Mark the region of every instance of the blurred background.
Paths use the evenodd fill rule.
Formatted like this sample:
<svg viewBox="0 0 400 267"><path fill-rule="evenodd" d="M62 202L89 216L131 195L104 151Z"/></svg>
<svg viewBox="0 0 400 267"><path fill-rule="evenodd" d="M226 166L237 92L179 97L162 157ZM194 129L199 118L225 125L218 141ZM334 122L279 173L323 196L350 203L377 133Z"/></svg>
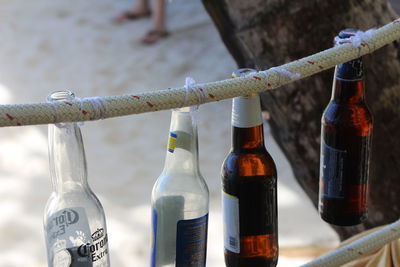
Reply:
<svg viewBox="0 0 400 267"><path fill-rule="evenodd" d="M117 25L112 22L112 18L132 6L134 0L84 0L64 1L57 0L13 1L0 0L0 104L36 102L44 101L49 93L56 90L71 90L79 97L119 95L182 86L187 76L193 77L197 82L207 82L229 78L236 65L221 41L215 28L199 0L176 0L167 2L167 19L171 36L153 45L143 45L138 41L149 28L149 20L141 20ZM170 120L170 111L162 111L86 123L81 127L87 156L89 181L92 188L101 201L106 212L111 262L113 266L149 266L151 242L150 196L152 187L163 167ZM0 129L0 259L0 266L46 266L46 255L42 220L44 207L51 192L47 148L47 125ZM295 181L289 165L269 133L268 124L264 125L267 149L273 157L278 167L279 225L279 236L281 252L278 266L297 266L335 247L339 240L331 228L320 219L317 212ZM220 167L230 148L230 126L231 100L201 105L199 115L199 125L200 167L210 189L210 214L207 265L211 267L223 266L222 220L220 202Z"/></svg>

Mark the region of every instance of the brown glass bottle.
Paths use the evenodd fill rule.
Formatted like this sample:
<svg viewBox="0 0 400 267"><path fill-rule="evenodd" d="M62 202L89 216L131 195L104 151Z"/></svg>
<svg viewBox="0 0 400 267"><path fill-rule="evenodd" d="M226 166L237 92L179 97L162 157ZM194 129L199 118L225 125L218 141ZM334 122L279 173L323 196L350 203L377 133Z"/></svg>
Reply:
<svg viewBox="0 0 400 267"><path fill-rule="evenodd" d="M321 134L320 186L319 199L319 211L322 218L328 223L341 226L349 226L358 224L367 218L368 173L372 131L372 117L365 102L362 59L359 58L336 66L331 100L324 112L322 117ZM344 42L356 32L352 30L344 30L339 34L340 42Z"/></svg>
<svg viewBox="0 0 400 267"><path fill-rule="evenodd" d="M241 267L276 266L278 258L277 207L277 177L276 168L273 160L265 148L259 95L244 96L233 99L232 120L232 149L222 165L222 198L223 202L225 262L227 267ZM239 72L245 72L242 68Z"/></svg>

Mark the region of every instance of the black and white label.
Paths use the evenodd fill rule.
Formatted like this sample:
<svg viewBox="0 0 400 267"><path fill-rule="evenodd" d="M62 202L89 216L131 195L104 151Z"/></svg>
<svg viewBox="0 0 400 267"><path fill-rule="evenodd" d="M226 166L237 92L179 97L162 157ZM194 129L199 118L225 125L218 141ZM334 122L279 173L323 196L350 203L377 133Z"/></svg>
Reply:
<svg viewBox="0 0 400 267"><path fill-rule="evenodd" d="M65 240L65 246L72 245L79 245L88 241L90 237L90 230L87 216L84 208L78 207L70 208L63 209L55 213L48 219L46 228L47 236L47 241L52 244L57 245L57 241Z"/></svg>
<svg viewBox="0 0 400 267"><path fill-rule="evenodd" d="M105 229L101 227L97 228L93 233L91 233L87 216L84 208L80 207L69 208L63 209L55 213L48 219L46 227L46 239L48 251L49 262L49 266L60 267L58 266L73 267L93 267L108 266L108 238Z"/></svg>
<svg viewBox="0 0 400 267"><path fill-rule="evenodd" d="M90 242L90 230L87 216L83 207L74 207L63 209L55 213L48 219L46 227L47 245L49 251L48 255L49 257L49 266L66 266L68 267L73 266L91 267L92 263L87 255L81 256L78 255L78 250L80 246Z"/></svg>
<svg viewBox="0 0 400 267"><path fill-rule="evenodd" d="M240 231L239 224L239 199L232 195L222 192L222 201L223 217L224 239L224 248L234 253L240 253L240 235L239 229Z"/></svg>
<svg viewBox="0 0 400 267"><path fill-rule="evenodd" d="M63 249L58 251L54 254L53 263L54 266L67 267L71 266L72 260L72 256L67 249Z"/></svg>
<svg viewBox="0 0 400 267"><path fill-rule="evenodd" d="M345 150L336 149L325 144L325 142L322 142L321 157L321 168L320 172L323 178L323 194L325 197L336 198L344 198L344 187L343 183L345 168L345 164L347 153Z"/></svg>

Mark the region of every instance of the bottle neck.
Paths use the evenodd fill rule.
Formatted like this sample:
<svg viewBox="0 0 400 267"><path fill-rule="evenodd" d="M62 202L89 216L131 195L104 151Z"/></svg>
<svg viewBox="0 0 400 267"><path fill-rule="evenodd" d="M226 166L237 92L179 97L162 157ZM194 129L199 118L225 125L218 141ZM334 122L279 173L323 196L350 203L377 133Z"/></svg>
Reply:
<svg viewBox="0 0 400 267"><path fill-rule="evenodd" d="M364 92L363 71L362 58L356 59L336 66L335 71L335 78L333 84L333 88L331 100L338 103L349 103L347 104L355 103L359 103L364 101Z"/></svg>
<svg viewBox="0 0 400 267"><path fill-rule="evenodd" d="M232 134L232 150L235 151L251 150L264 149L265 147L264 143L263 124L256 126L248 128L243 128L233 127Z"/></svg>
<svg viewBox="0 0 400 267"><path fill-rule="evenodd" d="M186 173L199 174L198 147L198 142L196 116L197 111L191 110L191 108L180 108L182 109L173 110L172 112L169 137L166 157L164 169L164 173Z"/></svg>
<svg viewBox="0 0 400 267"><path fill-rule="evenodd" d="M88 187L87 180L87 174L86 161L82 139L80 130L76 123L63 123L56 125L49 125L49 160L53 189L55 192L60 193L77 190L83 190Z"/></svg>
<svg viewBox="0 0 400 267"><path fill-rule="evenodd" d="M262 121L260 99L258 95L249 95L251 96L238 97L233 99L232 112L232 150L235 151L249 150L260 149L265 149L264 140L263 126Z"/></svg>

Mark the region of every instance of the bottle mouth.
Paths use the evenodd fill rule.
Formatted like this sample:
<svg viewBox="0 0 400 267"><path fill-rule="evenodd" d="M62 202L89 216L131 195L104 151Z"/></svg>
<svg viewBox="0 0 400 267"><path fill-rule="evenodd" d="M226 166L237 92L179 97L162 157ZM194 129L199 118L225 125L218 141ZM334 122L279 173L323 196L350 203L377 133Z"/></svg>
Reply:
<svg viewBox="0 0 400 267"><path fill-rule="evenodd" d="M338 35L334 38L334 45L336 46L347 43L351 43L351 42L350 38L356 35L357 31L358 30L352 29L347 29L340 31Z"/></svg>
<svg viewBox="0 0 400 267"><path fill-rule="evenodd" d="M232 78L244 77L249 74L253 72L257 72L256 71L255 69L247 68L240 68L242 69L238 69L231 74Z"/></svg>
<svg viewBox="0 0 400 267"><path fill-rule="evenodd" d="M67 90L65 91L56 91L47 96L47 101L59 101L72 100L75 98L75 94L72 92Z"/></svg>
<svg viewBox="0 0 400 267"><path fill-rule="evenodd" d="M195 109L191 107L181 107L183 108L179 108L173 109L176 111L182 113L189 113Z"/></svg>

